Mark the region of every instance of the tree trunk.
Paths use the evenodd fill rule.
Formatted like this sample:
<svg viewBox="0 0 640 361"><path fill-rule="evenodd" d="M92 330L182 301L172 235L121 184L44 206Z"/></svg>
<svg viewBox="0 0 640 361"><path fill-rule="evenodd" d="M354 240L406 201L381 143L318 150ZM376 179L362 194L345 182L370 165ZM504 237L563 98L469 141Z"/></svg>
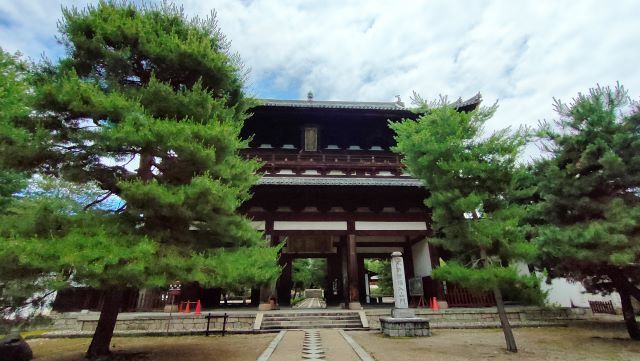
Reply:
<svg viewBox="0 0 640 361"><path fill-rule="evenodd" d="M507 347L507 351L517 353L517 347L509 321L505 309L501 291L498 285L493 290L494 295L496 303L498 313L501 324L502 329L504 334ZM489 259L485 249L481 247L480 251L480 255L486 268L489 263ZM477 219L477 215L474 211L474 218Z"/></svg>
<svg viewBox="0 0 640 361"><path fill-rule="evenodd" d="M635 313L631 301L631 295L635 295L634 291L638 290L628 279L621 270L613 270L609 276L610 276L614 283L616 289L620 296L621 300L623 317L625 322L628 333L631 339L640 341L640 328L636 320Z"/></svg>
<svg viewBox="0 0 640 361"><path fill-rule="evenodd" d="M620 295L621 300L623 317L626 325L627 330L631 339L638 341L640 341L640 328L637 323L634 310L631 301L630 295L626 290L620 289L618 291Z"/></svg>
<svg viewBox="0 0 640 361"><path fill-rule="evenodd" d="M504 303L502 296L501 291L499 287L495 287L493 291L495 297L497 309L505 339L508 351L516 353L517 351L517 347L509 321L505 310Z"/></svg>
<svg viewBox="0 0 640 361"><path fill-rule="evenodd" d="M122 302L123 290L119 288L106 289L104 301L101 311L99 320L90 345L85 356L90 359L109 354L110 352L109 347L113 334L117 318Z"/></svg>

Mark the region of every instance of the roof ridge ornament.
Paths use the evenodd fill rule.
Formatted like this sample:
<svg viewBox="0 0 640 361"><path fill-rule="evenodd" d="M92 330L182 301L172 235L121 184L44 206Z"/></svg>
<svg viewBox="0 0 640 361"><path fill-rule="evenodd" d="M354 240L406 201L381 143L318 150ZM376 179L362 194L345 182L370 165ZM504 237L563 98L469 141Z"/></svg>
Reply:
<svg viewBox="0 0 640 361"><path fill-rule="evenodd" d="M309 102L313 101L314 95L312 91L309 91L307 94L307 99Z"/></svg>
<svg viewBox="0 0 640 361"><path fill-rule="evenodd" d="M402 102L400 95L396 95L396 103L399 107L403 107L405 106L404 102Z"/></svg>

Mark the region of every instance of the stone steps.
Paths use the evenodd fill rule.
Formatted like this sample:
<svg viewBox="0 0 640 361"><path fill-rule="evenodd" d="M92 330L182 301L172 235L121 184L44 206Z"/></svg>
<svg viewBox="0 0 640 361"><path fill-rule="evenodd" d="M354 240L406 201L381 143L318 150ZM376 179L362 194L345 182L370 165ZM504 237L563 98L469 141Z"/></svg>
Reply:
<svg viewBox="0 0 640 361"><path fill-rule="evenodd" d="M311 321L316 320L322 320L326 319L337 320L354 320L354 319L359 321L359 316L357 315L354 317L353 315L345 316L347 315L331 316L322 316L318 315L306 316L276 316L268 317L266 314L264 317L265 321L267 319L270 321L297 321L302 319Z"/></svg>
<svg viewBox="0 0 640 361"><path fill-rule="evenodd" d="M306 312L304 313L268 313L264 314L260 329L263 330L280 330L303 329L325 328L354 329L362 329L363 327L359 314L354 312L322 312L312 313Z"/></svg>

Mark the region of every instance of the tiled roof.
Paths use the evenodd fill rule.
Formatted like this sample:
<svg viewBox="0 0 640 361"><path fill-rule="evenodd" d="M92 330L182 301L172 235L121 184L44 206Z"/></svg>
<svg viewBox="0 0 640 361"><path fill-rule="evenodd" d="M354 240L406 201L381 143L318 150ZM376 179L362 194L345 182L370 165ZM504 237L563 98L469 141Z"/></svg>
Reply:
<svg viewBox="0 0 640 361"><path fill-rule="evenodd" d="M414 187L421 187L422 185L421 181L413 178L373 178L339 177L285 177L283 176L273 177L266 176L261 178L258 182L259 185L283 185L294 186L298 185L302 186L309 185L321 185L344 186L350 186L354 185L363 186L391 186Z"/></svg>
<svg viewBox="0 0 640 361"><path fill-rule="evenodd" d="M262 99L260 105L270 107L310 108L346 109L375 110L391 110L410 111L412 108L405 107L403 102L369 102L347 101L328 101L306 100L288 100L266 99ZM482 94L479 93L466 100L459 99L452 104L457 108L461 108L472 105L478 105L482 100Z"/></svg>
<svg viewBox="0 0 640 361"><path fill-rule="evenodd" d="M294 100L286 100L264 99L261 105L272 107L287 107L310 108L321 108L344 109L382 110L409 110L400 104L395 102L365 102L343 101L338 101Z"/></svg>
<svg viewBox="0 0 640 361"><path fill-rule="evenodd" d="M460 108L471 105L479 105L482 100L482 95L478 92L477 94L472 97L468 99L463 101L461 97L455 102L453 104L456 108Z"/></svg>

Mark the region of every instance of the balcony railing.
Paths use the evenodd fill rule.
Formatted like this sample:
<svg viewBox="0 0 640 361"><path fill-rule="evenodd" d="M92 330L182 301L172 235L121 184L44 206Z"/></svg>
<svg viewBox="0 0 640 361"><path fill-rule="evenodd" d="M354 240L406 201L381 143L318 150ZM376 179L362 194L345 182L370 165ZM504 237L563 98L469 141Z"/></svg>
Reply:
<svg viewBox="0 0 640 361"><path fill-rule="evenodd" d="M369 151L300 152L294 151L289 152L258 149L246 149L241 152L246 157L253 158L264 163L262 171L274 174L284 170L289 170L296 174L302 174L306 171L315 171L322 175L336 175L332 172L342 172L346 175L375 175L400 176L403 172L403 167L399 156L389 152L377 151L373 152Z"/></svg>

